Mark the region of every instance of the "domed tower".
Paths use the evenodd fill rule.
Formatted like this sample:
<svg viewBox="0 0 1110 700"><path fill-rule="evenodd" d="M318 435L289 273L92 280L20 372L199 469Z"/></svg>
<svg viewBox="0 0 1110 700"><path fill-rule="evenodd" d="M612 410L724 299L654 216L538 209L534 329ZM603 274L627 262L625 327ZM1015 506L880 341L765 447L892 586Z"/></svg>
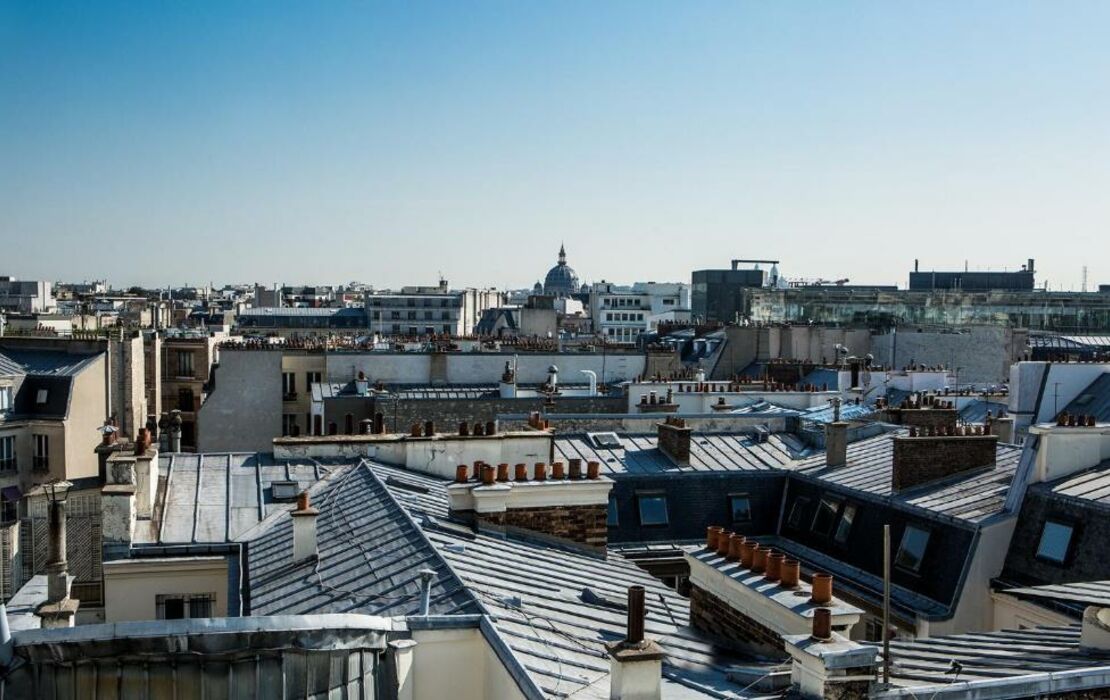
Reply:
<svg viewBox="0 0 1110 700"><path fill-rule="evenodd" d="M564 297L569 296L577 292L579 288L579 279L577 273L567 265L565 248L561 245L556 266L550 269L546 276L544 284L544 293L551 296Z"/></svg>

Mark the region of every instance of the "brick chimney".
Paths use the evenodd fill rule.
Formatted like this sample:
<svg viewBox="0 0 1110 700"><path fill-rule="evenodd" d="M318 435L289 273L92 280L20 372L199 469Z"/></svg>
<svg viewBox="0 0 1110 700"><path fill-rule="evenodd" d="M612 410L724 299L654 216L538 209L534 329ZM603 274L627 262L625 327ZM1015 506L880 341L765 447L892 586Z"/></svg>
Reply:
<svg viewBox="0 0 1110 700"><path fill-rule="evenodd" d="M657 643L645 637L645 589L641 586L629 586L627 597L627 623L625 639L607 646L611 664L610 683L610 700L656 700L662 697L661 681L663 650Z"/></svg>
<svg viewBox="0 0 1110 700"><path fill-rule="evenodd" d="M999 436L983 434L980 426L976 434L965 434L972 429L968 427L947 431L942 435L929 428L926 435L919 434L916 429L911 429L910 436L898 436L893 438L892 491L898 491L940 480L962 473L995 466ZM946 434L959 432L964 434Z"/></svg>
<svg viewBox="0 0 1110 700"><path fill-rule="evenodd" d="M504 463L504 478L493 478L494 471L492 466L485 471L489 478L484 481L458 480L465 475L465 464L457 467L456 481L447 487L449 509L453 517L475 523L480 530L501 534L518 531L565 544L579 545L593 552L604 551L607 544L608 528L607 522L609 494L613 485L612 479L600 476L598 463L590 462L584 476L580 468L568 478L564 470L557 477L555 470L548 471L546 463L536 462L531 480L526 465L517 464L514 480L508 481L508 464Z"/></svg>
<svg viewBox="0 0 1110 700"><path fill-rule="evenodd" d="M689 464L692 428L687 427L685 419L668 416L665 421L657 424L658 436L658 448L677 464Z"/></svg>
<svg viewBox="0 0 1110 700"><path fill-rule="evenodd" d="M293 562L298 563L318 556L316 519L319 513L318 509L311 506L308 491L299 493L296 510L291 513L293 521Z"/></svg>

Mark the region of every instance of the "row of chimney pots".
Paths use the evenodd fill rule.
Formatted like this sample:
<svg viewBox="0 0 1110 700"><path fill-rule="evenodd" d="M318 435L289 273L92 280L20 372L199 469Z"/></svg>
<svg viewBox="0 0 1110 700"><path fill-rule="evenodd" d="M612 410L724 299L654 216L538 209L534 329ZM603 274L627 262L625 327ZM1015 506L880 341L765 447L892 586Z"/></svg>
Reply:
<svg viewBox="0 0 1110 700"><path fill-rule="evenodd" d="M456 483L466 483L472 480L488 486L496 482L510 482L509 463L502 463L495 466L478 460L472 467L461 463L456 468ZM582 459L569 459L569 474L560 460L551 464L551 479L557 481L568 480L581 480L584 476L590 480L600 479L600 463L596 461L588 461L585 476L582 470ZM548 477L548 464L541 462L534 463L532 481L546 481ZM528 466L522 462L514 467L513 481L521 482L529 481Z"/></svg>

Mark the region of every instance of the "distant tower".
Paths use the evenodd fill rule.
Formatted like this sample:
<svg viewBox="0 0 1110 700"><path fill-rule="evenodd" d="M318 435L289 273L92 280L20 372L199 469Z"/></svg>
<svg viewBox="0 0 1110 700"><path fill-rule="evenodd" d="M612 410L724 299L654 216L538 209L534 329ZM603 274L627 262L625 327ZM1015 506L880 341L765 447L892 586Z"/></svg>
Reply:
<svg viewBox="0 0 1110 700"><path fill-rule="evenodd" d="M1084 294L1088 291L1088 268L1085 264L1082 268L1082 283L1081 290Z"/></svg>

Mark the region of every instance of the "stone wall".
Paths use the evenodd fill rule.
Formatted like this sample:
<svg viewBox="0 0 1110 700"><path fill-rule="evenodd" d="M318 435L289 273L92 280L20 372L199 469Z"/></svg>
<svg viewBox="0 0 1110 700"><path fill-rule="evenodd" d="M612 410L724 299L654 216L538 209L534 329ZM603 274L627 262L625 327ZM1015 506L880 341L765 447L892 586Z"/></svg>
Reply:
<svg viewBox="0 0 1110 700"><path fill-rule="evenodd" d="M740 613L716 596L692 584L690 588L690 622L691 626L723 639L729 640L745 647L749 647L770 655L785 655L785 645L781 636L769 628Z"/></svg>
<svg viewBox="0 0 1110 700"><path fill-rule="evenodd" d="M893 447L892 489L896 491L942 479L966 471L990 466L995 463L998 438L992 435L977 436L909 437L895 437Z"/></svg>

